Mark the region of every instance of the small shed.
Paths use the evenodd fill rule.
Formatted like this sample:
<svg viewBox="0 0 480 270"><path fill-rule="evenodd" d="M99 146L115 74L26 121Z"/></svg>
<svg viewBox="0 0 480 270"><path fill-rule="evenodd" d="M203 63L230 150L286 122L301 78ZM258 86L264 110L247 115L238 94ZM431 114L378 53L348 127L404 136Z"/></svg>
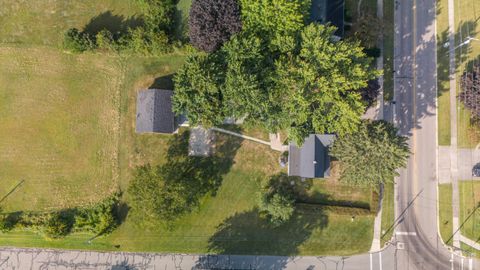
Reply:
<svg viewBox="0 0 480 270"><path fill-rule="evenodd" d="M288 166L288 176L298 176L306 178L328 178L330 175L330 164L329 147L335 140L335 135L329 134L312 134L306 138L302 146L298 146L294 143L290 143L289 147Z"/></svg>
<svg viewBox="0 0 480 270"><path fill-rule="evenodd" d="M214 149L215 137L215 133L210 129L206 129L202 127L198 126L190 129L189 148L189 156L196 156L207 157L213 154Z"/></svg>
<svg viewBox="0 0 480 270"><path fill-rule="evenodd" d="M310 21L322 24L331 23L332 25L337 27L337 31L335 32L335 36L342 38L344 35L344 18L345 0L312 0L310 14Z"/></svg>
<svg viewBox="0 0 480 270"><path fill-rule="evenodd" d="M176 126L175 115L172 109L172 99L173 91L169 90L151 89L138 91L137 100L136 129L136 133L163 133L170 134L175 132L177 128Z"/></svg>

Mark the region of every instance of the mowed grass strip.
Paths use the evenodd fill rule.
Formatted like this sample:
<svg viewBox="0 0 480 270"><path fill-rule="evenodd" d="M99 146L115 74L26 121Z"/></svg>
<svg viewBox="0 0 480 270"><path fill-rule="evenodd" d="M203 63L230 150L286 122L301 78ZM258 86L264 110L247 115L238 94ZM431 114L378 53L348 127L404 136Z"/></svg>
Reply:
<svg viewBox="0 0 480 270"><path fill-rule="evenodd" d="M444 46L449 39L448 34L448 0L437 0L437 18L436 22L437 28L437 79L438 115L438 145L450 145L451 136L450 102L449 63L449 48Z"/></svg>
<svg viewBox="0 0 480 270"><path fill-rule="evenodd" d="M476 12L480 9L480 2L477 0L455 0L455 25L456 41L457 45L465 41L468 36L479 39L480 38L478 22L480 18L480 13ZM471 148L476 146L480 141L480 129L477 123L473 123L471 120L471 113L466 109L460 101L458 101L457 121L458 121L457 129L458 135L458 146ZM461 90L460 83L462 74L467 70L471 69L474 62L479 63L480 51L480 42L476 41L472 41L468 45L460 47L456 50L457 62L457 95ZM443 12L447 12L446 7Z"/></svg>
<svg viewBox="0 0 480 270"><path fill-rule="evenodd" d="M391 240L393 235L395 225L394 200L395 202L394 193L394 183L387 183L384 188L382 206L381 229L381 242L382 248L385 244L385 243Z"/></svg>
<svg viewBox="0 0 480 270"><path fill-rule="evenodd" d="M129 25L133 26L139 24L140 9L138 3L132 0L105 0L101 1L95 0L73 1L54 0L34 1L2 0L0 12L0 43L12 43L30 45L60 46L63 39L64 32L68 29L74 27L82 29L88 24L88 29L97 32L105 28L113 31L124 30L125 26Z"/></svg>
<svg viewBox="0 0 480 270"><path fill-rule="evenodd" d="M453 217L452 208L452 184L442 184L438 186L439 194L438 193L439 199L439 220L440 234L444 242L448 245L452 245L452 239L451 239L453 232L453 228L452 221Z"/></svg>
<svg viewBox="0 0 480 270"><path fill-rule="evenodd" d="M0 186L0 195L4 196L21 181L25 182L2 202L2 207L6 210L43 210L75 206L100 200L117 188L118 173L119 111L119 90L121 79L116 60L98 55L71 56L51 49L25 49L0 47L0 119L0 178L2 182Z"/></svg>
<svg viewBox="0 0 480 270"><path fill-rule="evenodd" d="M480 182L475 180L469 180L467 181L459 181L460 203L460 219L461 231L463 235L469 238L474 241L480 241Z"/></svg>

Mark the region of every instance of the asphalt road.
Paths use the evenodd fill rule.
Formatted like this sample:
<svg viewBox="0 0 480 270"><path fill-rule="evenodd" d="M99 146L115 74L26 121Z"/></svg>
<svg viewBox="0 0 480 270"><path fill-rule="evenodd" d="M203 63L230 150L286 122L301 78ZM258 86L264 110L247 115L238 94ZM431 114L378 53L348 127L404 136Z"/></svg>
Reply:
<svg viewBox="0 0 480 270"><path fill-rule="evenodd" d="M412 154L406 169L401 170L400 175L396 181L396 214L398 223L395 229L397 247L402 245L404 249L397 249L396 258L397 269L474 269L475 262L452 253L443 245L438 233L437 202L437 114L436 103L437 87L436 72L437 68L435 16L436 12L435 0L397 0L395 16L395 51L394 55L395 85L395 120L401 134L410 136L410 143Z"/></svg>

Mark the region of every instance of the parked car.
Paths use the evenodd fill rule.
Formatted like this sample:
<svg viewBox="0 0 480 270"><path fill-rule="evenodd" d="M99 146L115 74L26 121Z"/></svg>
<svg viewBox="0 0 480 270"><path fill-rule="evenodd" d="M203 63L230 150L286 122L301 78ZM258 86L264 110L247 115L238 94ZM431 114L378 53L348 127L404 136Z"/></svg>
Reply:
<svg viewBox="0 0 480 270"><path fill-rule="evenodd" d="M478 163L473 167L472 172L472 176L475 177L480 177L480 163Z"/></svg>

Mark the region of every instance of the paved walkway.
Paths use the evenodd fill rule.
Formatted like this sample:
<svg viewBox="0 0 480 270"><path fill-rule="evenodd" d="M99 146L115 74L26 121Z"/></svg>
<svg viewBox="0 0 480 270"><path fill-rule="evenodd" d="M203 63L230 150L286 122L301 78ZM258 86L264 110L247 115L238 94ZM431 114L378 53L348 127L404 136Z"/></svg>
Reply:
<svg viewBox="0 0 480 270"><path fill-rule="evenodd" d="M478 250L480 250L480 243L474 241L460 234L460 241Z"/></svg>
<svg viewBox="0 0 480 270"><path fill-rule="evenodd" d="M453 224L453 246L460 249L460 244L459 233L455 233L459 230L459 198L457 166L457 125L456 84L456 74L455 51L455 30L454 7L455 0L448 0L448 15L449 29L448 33L449 37L449 68L450 90L450 114L451 124L450 122L451 134L450 159L450 167L452 186L452 202Z"/></svg>
<svg viewBox="0 0 480 270"><path fill-rule="evenodd" d="M439 146L439 162L438 166L439 170L439 181L441 184L448 183L452 183L451 178L451 156L456 154L457 170L456 176L457 180L480 180L480 177L472 177L472 171L473 167L480 162L480 149L475 149L457 148L458 151L452 152L452 147L448 146Z"/></svg>

